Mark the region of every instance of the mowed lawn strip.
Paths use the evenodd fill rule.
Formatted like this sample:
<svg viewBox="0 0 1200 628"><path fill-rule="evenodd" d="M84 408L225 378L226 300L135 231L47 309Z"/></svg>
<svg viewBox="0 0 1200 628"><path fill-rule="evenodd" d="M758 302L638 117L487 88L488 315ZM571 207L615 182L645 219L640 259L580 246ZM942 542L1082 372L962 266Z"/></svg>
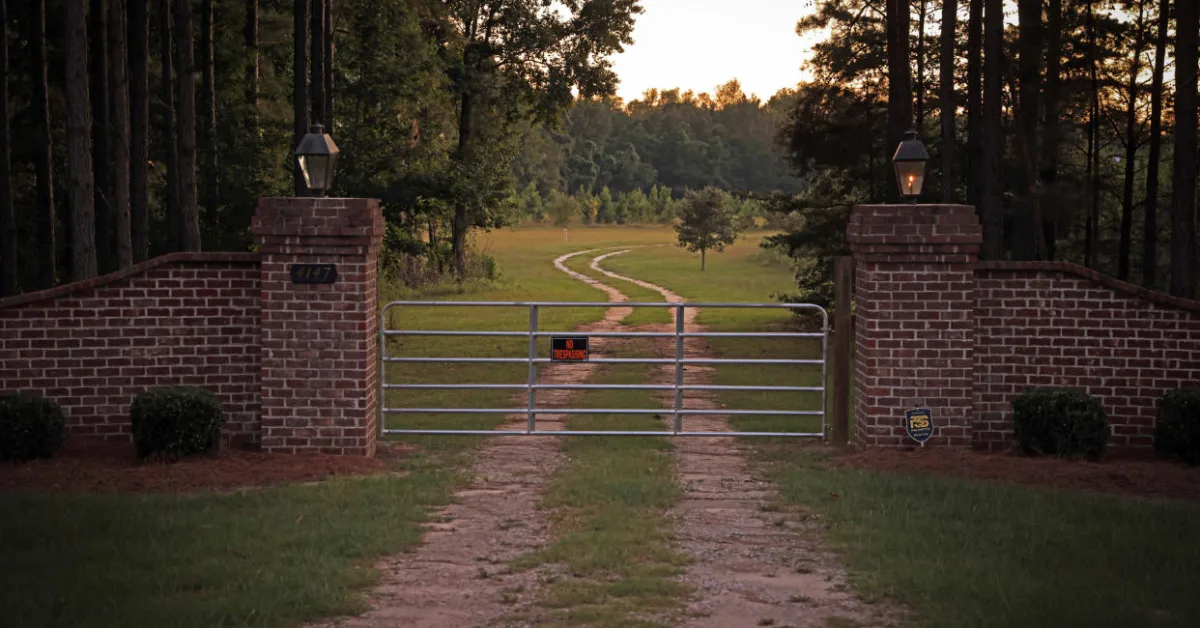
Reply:
<svg viewBox="0 0 1200 628"><path fill-rule="evenodd" d="M675 549L671 529L663 517L681 496L674 472L673 446L662 437L620 436L571 437L564 446L569 463L554 476L543 501L556 524L556 539L543 550L518 560L512 567L520 569L546 564L557 565L545 579L540 603L554 625L615 627L620 626L666 626L686 602L689 590L676 579L687 559ZM576 430L662 430L664 419L648 415L576 415L568 419L568 428ZM654 408L661 405L652 391L615 391L587 391L581 404L590 408ZM645 383L651 372L647 366L605 366L593 381L612 384Z"/></svg>
<svg viewBox="0 0 1200 628"><path fill-rule="evenodd" d="M930 627L1087 626L1200 626L1200 598L1194 594L1200 579L1200 545L1194 541L1200 526L1200 505L1180 502L1157 502L949 478L892 475L826 466L823 453L794 442L753 440L759 462L779 487L783 500L814 512L848 565L857 592L869 600L886 599L911 610L910 624ZM678 251L639 250L611 259L610 269L667 287L692 300L766 300L781 276L743 241L722 255L711 256L705 274ZM770 329L779 323L748 310L700 315L714 328ZM792 353L790 347L743 341L714 342L715 357L756 350L766 357ZM772 407L778 401L747 393L725 392L720 398L727 407ZM781 430L790 427L791 418L755 417L731 421L741 427ZM730 383L763 377L766 367L745 367L740 374L718 369L717 380ZM819 355L819 346L808 345L806 356Z"/></svg>

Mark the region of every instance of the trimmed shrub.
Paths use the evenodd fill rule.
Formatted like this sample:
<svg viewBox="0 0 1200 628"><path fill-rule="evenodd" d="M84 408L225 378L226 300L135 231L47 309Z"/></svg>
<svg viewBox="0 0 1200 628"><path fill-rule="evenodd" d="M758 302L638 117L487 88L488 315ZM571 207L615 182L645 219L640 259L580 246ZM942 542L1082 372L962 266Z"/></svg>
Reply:
<svg viewBox="0 0 1200 628"><path fill-rule="evenodd" d="M136 397L130 407L131 429L138 456L143 457L160 454L172 460L188 454L214 452L218 449L224 418L219 399L211 392L200 388L180 386L172 386L147 390Z"/></svg>
<svg viewBox="0 0 1200 628"><path fill-rule="evenodd" d="M1015 436L1023 452L1030 454L1052 454L1065 458L1085 457L1089 459L1097 459L1105 453L1110 431L1106 414L1099 400L1080 391L1063 388L1038 388L1029 390L1013 402L1013 416Z"/></svg>
<svg viewBox="0 0 1200 628"><path fill-rule="evenodd" d="M49 457L61 447L64 439L65 417L60 407L52 400L26 393L14 393L0 396L0 460L27 460Z"/></svg>
<svg viewBox="0 0 1200 628"><path fill-rule="evenodd" d="M1170 390L1161 399L1158 407L1154 446L1159 453L1183 458L1188 464L1200 464L1200 388Z"/></svg>

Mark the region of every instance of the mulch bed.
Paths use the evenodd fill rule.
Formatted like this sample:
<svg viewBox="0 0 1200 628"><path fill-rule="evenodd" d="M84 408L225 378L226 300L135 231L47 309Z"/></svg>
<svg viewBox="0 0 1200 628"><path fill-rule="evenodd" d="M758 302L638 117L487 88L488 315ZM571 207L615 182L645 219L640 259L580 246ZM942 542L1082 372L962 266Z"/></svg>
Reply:
<svg viewBox="0 0 1200 628"><path fill-rule="evenodd" d="M884 449L857 452L833 457L830 461L831 466L860 468L900 473L929 474L1093 492L1108 493L1151 499L1175 499L1200 501L1200 466L1189 467L1179 462L1129 454L1112 456L1100 462L1068 461L1053 457L1030 457L1015 451L992 453L955 449L930 448L907 451Z"/></svg>
<svg viewBox="0 0 1200 628"><path fill-rule="evenodd" d="M334 476L358 476L388 472L396 460L403 456L403 450L381 443L376 458L307 454L270 454L255 450L224 447L215 455L190 456L173 463L137 459L132 443L72 442L51 458L20 463L0 462L0 492L60 492L75 493L98 492L192 492L204 490L224 491L281 484L311 482Z"/></svg>

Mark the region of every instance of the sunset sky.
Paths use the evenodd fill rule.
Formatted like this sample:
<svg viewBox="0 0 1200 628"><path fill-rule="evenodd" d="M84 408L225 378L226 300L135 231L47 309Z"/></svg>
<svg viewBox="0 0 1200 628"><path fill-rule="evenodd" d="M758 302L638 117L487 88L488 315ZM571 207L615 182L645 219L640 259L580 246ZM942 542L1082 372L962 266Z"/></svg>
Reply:
<svg viewBox="0 0 1200 628"><path fill-rule="evenodd" d="M802 77L800 67L805 58L807 43L795 34L796 21L813 9L803 0L646 0L641 4L646 10L638 17L633 36L636 42L613 60L621 82L617 94L628 102L639 97L648 88L679 88L712 93L715 87L735 77L739 79L745 91L766 99L781 88L794 86Z"/></svg>

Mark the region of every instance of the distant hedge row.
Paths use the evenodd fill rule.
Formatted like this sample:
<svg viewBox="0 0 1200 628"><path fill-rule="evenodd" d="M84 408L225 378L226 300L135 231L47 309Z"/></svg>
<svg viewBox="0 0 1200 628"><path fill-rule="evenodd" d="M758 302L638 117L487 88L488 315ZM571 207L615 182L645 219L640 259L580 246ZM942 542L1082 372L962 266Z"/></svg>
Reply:
<svg viewBox="0 0 1200 628"><path fill-rule="evenodd" d="M171 460L193 453L210 453L218 450L224 418L220 402L212 392L194 387L173 386L147 390L135 398L130 409L131 428L137 453L142 458L155 455ZM0 460L27 460L50 457L62 447L65 431L65 417L60 407L52 400L25 393L11 393L0 396Z"/></svg>

